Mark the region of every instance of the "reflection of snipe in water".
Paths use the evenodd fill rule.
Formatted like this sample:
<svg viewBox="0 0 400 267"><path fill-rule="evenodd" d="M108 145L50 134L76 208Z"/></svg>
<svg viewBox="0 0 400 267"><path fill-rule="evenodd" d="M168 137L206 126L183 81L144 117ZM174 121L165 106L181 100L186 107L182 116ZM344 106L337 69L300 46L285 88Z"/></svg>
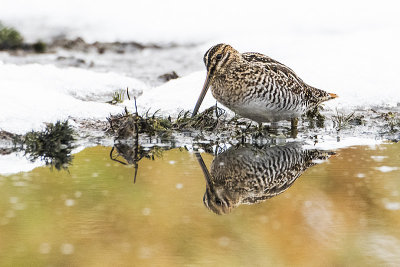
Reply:
<svg viewBox="0 0 400 267"><path fill-rule="evenodd" d="M203 201L206 207L217 214L225 214L230 212L234 208L242 204L254 204L265 200L280 194L289 188L302 173L310 167L316 164L315 160L328 159L332 152L313 150L303 150L300 145L289 144L285 146L267 147L258 148L250 145L233 147L215 157L213 161L209 172L204 163L200 154L196 154L197 158L202 169L207 183Z"/></svg>

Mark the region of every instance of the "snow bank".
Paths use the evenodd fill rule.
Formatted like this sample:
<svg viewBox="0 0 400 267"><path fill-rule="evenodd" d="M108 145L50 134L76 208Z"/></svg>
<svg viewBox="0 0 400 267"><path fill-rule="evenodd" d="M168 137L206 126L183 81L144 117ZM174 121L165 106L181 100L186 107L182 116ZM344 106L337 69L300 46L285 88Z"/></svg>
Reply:
<svg viewBox="0 0 400 267"><path fill-rule="evenodd" d="M127 87L131 88L131 93L138 93L145 88L144 84L135 79L113 73L98 73L87 70L75 68L68 68L62 69L49 65L30 64L21 66L10 64L4 64L0 62L0 129L11 132L22 134L33 129L40 129L44 123L53 122L71 117L80 118L91 118L104 119L111 113L121 112L122 107L105 104L106 100L110 100L113 92Z"/></svg>
<svg viewBox="0 0 400 267"><path fill-rule="evenodd" d="M178 79L172 80L158 87L145 90L142 95L138 97L137 104L139 113L145 112L149 109L153 111L159 110L163 113L175 116L182 110L188 110L192 111L197 101L204 83L206 75L206 71L199 71ZM213 105L215 105L216 101L213 97L210 89L201 105L200 112L205 109ZM132 101L125 101L123 104L129 107L133 107Z"/></svg>

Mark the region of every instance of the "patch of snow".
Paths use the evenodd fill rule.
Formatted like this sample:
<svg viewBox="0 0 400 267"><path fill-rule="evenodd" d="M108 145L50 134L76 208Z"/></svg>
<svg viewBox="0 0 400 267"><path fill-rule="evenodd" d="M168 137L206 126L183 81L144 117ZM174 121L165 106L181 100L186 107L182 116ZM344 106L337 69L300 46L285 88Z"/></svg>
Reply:
<svg viewBox="0 0 400 267"><path fill-rule="evenodd" d="M180 111L185 110L192 111L198 99L206 77L206 71L199 71L177 79L171 80L163 85L150 89L144 90L142 95L138 97L137 102L138 110L139 114L146 112L149 108L153 113L157 110L164 114L168 114L175 117ZM213 97L210 89L204 99L200 108L199 112L213 105L215 105L216 101ZM134 106L133 100L126 100L123 104L127 106L132 110ZM217 104L221 107L226 108L221 104Z"/></svg>
<svg viewBox="0 0 400 267"><path fill-rule="evenodd" d="M12 64L4 64L0 61L0 107L0 129L15 133L23 134L33 129L37 130L42 128L45 123L68 119L69 117L84 118L104 119L111 113L117 113L123 110L123 106L114 106L104 102L111 100L114 92L129 87L132 94L139 94L146 86L138 80L114 73L98 73L88 70L73 68L61 69L51 65L30 64L21 66Z"/></svg>
<svg viewBox="0 0 400 267"><path fill-rule="evenodd" d="M45 165L45 163L39 160L33 162L24 157L24 152L15 152L17 153L13 153L6 155L0 155L0 175L9 175L14 174L20 172L28 172L32 170L37 167Z"/></svg>
<svg viewBox="0 0 400 267"><path fill-rule="evenodd" d="M320 140L321 141L315 144L314 145L313 141L307 141L303 148L308 149L332 150L355 146L366 146L375 147L378 145L383 143L382 140L378 140L370 138L356 137L342 137L338 142L336 138L335 138L331 136L323 136L319 138Z"/></svg>

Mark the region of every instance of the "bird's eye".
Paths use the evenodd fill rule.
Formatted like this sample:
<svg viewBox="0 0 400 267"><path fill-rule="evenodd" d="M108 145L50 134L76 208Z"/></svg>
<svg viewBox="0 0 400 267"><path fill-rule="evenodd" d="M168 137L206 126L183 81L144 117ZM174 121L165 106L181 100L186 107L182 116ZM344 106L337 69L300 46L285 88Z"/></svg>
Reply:
<svg viewBox="0 0 400 267"><path fill-rule="evenodd" d="M222 54L218 54L217 56L216 54L216 59L219 60L222 58Z"/></svg>
<svg viewBox="0 0 400 267"><path fill-rule="evenodd" d="M222 204L222 202L218 199L216 199L216 204L219 206L223 205Z"/></svg>

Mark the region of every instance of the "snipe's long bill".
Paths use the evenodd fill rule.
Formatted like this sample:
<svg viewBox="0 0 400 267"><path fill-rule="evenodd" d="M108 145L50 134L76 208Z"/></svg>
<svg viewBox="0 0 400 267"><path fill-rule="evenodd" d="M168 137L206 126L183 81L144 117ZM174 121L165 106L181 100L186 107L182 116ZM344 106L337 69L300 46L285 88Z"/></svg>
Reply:
<svg viewBox="0 0 400 267"><path fill-rule="evenodd" d="M209 49L205 54L203 59L207 70L207 74L205 82L195 107L193 111L192 116L196 115L207 92L210 86L213 95L218 101L238 114L255 121L259 123L266 122L276 122L282 120L289 120L297 118L307 111L312 109L323 102L337 97L337 95L318 89L307 84L295 74L293 70L281 63L269 57L259 53L240 53L228 44L217 44Z"/></svg>

